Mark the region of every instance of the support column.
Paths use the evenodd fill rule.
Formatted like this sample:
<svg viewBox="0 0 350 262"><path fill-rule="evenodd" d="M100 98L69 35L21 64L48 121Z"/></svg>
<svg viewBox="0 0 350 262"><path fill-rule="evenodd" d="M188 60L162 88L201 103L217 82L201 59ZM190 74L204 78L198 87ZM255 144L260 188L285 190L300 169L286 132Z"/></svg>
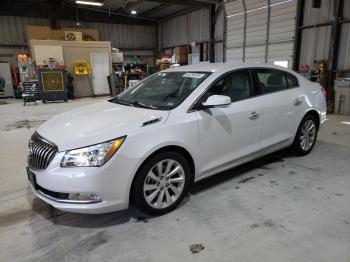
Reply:
<svg viewBox="0 0 350 262"><path fill-rule="evenodd" d="M305 0L298 0L297 5L296 28L295 26L295 30L294 46L293 59L293 65L292 69L296 71L299 67L301 49L301 45L302 31L301 27L303 26L303 21L305 4Z"/></svg>
<svg viewBox="0 0 350 262"><path fill-rule="evenodd" d="M338 57L338 53L340 38L341 28L341 24L340 22L342 18L343 12L344 0L334 0L334 20L331 21L331 31L329 49L328 60L327 65L326 86L328 97L329 98L333 96L333 89L329 88L334 85L333 84L333 72L337 67Z"/></svg>

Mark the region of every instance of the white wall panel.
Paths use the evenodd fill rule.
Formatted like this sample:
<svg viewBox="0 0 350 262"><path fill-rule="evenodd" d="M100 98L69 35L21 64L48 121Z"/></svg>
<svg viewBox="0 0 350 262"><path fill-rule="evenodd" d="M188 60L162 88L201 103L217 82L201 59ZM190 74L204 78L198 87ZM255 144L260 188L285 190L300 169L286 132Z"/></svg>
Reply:
<svg viewBox="0 0 350 262"><path fill-rule="evenodd" d="M350 23L345 23L347 24L343 24L341 30L341 35L339 48L338 53L339 51L338 60L338 69L342 70L349 69L350 67Z"/></svg>
<svg viewBox="0 0 350 262"><path fill-rule="evenodd" d="M232 48L226 49L226 61L229 62L233 62L237 61L242 62L243 52L243 48L239 47L240 48Z"/></svg>

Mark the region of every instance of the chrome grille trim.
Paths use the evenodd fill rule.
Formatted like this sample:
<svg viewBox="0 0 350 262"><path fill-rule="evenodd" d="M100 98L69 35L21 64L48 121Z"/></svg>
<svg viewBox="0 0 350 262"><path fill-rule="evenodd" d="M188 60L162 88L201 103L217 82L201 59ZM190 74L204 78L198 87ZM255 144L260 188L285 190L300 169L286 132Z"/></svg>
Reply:
<svg viewBox="0 0 350 262"><path fill-rule="evenodd" d="M28 165L33 169L39 170L43 170L46 169L58 151L57 146L53 143L40 136L36 131L32 136L29 142L28 149Z"/></svg>

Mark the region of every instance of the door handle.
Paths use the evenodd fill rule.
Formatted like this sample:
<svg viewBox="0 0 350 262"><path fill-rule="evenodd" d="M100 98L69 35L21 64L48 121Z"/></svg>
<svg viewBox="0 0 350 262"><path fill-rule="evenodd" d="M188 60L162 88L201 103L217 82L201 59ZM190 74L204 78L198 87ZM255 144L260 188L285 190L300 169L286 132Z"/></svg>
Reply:
<svg viewBox="0 0 350 262"><path fill-rule="evenodd" d="M303 100L300 98L296 98L294 102L294 105L298 106L299 105L303 103Z"/></svg>
<svg viewBox="0 0 350 262"><path fill-rule="evenodd" d="M258 118L260 115L260 113L252 112L249 117L249 119L253 120Z"/></svg>

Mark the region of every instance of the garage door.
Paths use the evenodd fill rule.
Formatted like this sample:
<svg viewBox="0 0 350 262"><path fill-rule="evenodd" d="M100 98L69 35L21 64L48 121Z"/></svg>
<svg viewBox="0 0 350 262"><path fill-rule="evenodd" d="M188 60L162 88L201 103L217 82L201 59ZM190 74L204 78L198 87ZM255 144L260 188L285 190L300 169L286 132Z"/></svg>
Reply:
<svg viewBox="0 0 350 262"><path fill-rule="evenodd" d="M227 1L225 5L227 17L227 40L226 61L266 62L277 62L287 64L291 67L293 57L296 10L296 0L236 0L234 1Z"/></svg>

